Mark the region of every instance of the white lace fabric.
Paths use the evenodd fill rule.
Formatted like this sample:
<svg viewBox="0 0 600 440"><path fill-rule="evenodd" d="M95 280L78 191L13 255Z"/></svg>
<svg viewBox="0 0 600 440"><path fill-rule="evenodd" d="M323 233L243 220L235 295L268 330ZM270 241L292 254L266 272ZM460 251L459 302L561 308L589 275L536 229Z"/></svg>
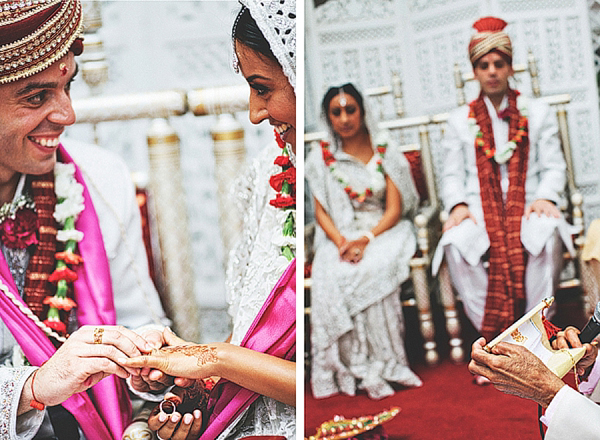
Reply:
<svg viewBox="0 0 600 440"><path fill-rule="evenodd" d="M311 309L311 328L312 362L311 387L315 398L323 398L339 393L354 395L357 389L365 389L371 398L378 399L394 394L391 382L409 386L419 386L422 382L409 368L403 341L404 325L399 295L401 283L409 277L409 262L416 249L416 240L411 221L407 217L417 204L417 194L411 179L408 163L399 150L389 146L383 161L383 169L402 194L404 217L394 226L374 238L365 249L363 258L357 265L340 260L338 249L319 227L315 241L315 255L312 268ZM337 160L335 166L348 177L348 184L359 193L369 186L374 192L362 203L350 200L344 189L324 163L321 150L311 151L304 170L312 192L332 219L338 230L349 240L357 239L379 223L385 208L385 183L373 160L366 165L341 151L333 152Z"/></svg>
<svg viewBox="0 0 600 440"><path fill-rule="evenodd" d="M296 79L296 0L239 0L243 5L249 9L252 17L256 22L263 35L269 43L271 50L279 62L284 72L295 91Z"/></svg>
<svg viewBox="0 0 600 440"><path fill-rule="evenodd" d="M269 177L280 171L280 167L273 164L274 160L281 152L274 140L251 165L247 173L243 174L234 186L238 208L244 215L243 221L244 227L240 239L231 252L228 266L226 283L230 313L233 323L233 329L231 343L239 345L275 285L289 264L286 258L281 255L280 247L273 242L274 237L280 236L286 212L270 205L269 200L275 197L275 191L269 186ZM217 438L222 439L239 438L250 435L282 435L290 439L295 438L296 429L295 418L295 408L261 395L247 410Z"/></svg>

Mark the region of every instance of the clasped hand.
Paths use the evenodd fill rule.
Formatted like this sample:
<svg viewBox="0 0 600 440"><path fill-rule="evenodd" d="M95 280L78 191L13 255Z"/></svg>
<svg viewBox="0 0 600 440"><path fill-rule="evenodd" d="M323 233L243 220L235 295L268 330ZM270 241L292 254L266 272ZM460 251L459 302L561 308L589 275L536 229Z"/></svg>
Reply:
<svg viewBox="0 0 600 440"><path fill-rule="evenodd" d="M214 372L213 368L216 361L216 348L219 344L202 345L190 343L178 337L167 328L162 334L165 345L162 349L154 350L149 354L133 358L118 359L122 366L141 368L141 378L147 377L154 379L161 377L167 380L172 378L177 386L164 396L166 400L177 402L177 407L172 413L168 414L160 410L159 405L154 409L148 420L149 427L163 439L188 440L197 439L202 430L202 413L197 406L197 399L188 399L187 388L191 389L200 384L201 379L211 376ZM146 382L132 380L132 386L144 387Z"/></svg>
<svg viewBox="0 0 600 440"><path fill-rule="evenodd" d="M361 261L363 257L366 246L368 245L369 241L366 237L362 237L356 240L348 241L344 238L338 247L340 256L342 260L353 263L357 263Z"/></svg>
<svg viewBox="0 0 600 440"><path fill-rule="evenodd" d="M56 405L62 403L74 394L84 391L91 387L109 375L114 374L122 378L126 378L131 375L137 377L140 373L139 368L119 365L118 359L126 357L134 357L151 351L152 347L146 339L134 332L122 326L83 326L71 335L52 357L41 366L37 373L35 381L35 395L38 401L46 405Z"/></svg>

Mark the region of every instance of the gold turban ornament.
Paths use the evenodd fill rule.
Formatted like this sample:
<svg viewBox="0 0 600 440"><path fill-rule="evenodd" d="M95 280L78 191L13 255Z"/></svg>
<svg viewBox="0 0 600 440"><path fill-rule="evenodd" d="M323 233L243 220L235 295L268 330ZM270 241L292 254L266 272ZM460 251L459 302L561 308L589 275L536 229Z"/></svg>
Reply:
<svg viewBox="0 0 600 440"><path fill-rule="evenodd" d="M473 26L478 32L471 38L468 49L471 63L474 66L479 59L493 50L495 50L507 56L512 63L512 45L509 37L504 30L507 24L504 20L494 17L484 17L475 22Z"/></svg>
<svg viewBox="0 0 600 440"><path fill-rule="evenodd" d="M82 8L80 0L9 0L0 2L0 84L8 83L32 76L44 70L60 59L71 50L78 56L82 51L83 47L81 36L82 28Z"/></svg>

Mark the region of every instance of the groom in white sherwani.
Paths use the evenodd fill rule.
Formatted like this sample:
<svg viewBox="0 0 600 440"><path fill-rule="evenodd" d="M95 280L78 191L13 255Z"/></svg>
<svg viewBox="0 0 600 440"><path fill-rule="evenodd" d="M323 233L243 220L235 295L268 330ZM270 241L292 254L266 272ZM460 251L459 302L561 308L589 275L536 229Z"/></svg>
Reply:
<svg viewBox="0 0 600 440"><path fill-rule="evenodd" d="M479 332L489 340L507 327L526 310L554 292L562 264L563 242L568 243L568 226L557 207L566 183L566 167L559 143L556 116L549 106L539 100L527 99L509 86L509 79L513 74L511 41L504 29L507 23L495 17L484 17L473 25L477 32L470 40L469 53L475 77L482 91L476 100L451 112L443 144L442 198L449 217L444 226L444 233L434 260L434 271L438 269L443 255L447 262L453 284L462 299L466 314Z"/></svg>

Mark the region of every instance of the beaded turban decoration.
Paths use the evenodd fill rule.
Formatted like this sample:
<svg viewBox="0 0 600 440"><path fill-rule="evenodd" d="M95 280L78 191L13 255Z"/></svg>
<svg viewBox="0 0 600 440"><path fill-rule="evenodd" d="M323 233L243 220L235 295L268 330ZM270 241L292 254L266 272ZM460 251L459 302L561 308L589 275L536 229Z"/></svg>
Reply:
<svg viewBox="0 0 600 440"><path fill-rule="evenodd" d="M296 75L296 0L240 0L241 4L250 10L250 14L255 21L265 38L269 43L271 50L277 59L290 83L295 91Z"/></svg>
<svg viewBox="0 0 600 440"><path fill-rule="evenodd" d="M32 76L46 69L65 55L71 50L78 56L83 50L83 44L81 39L82 23L82 8L80 0L5 0L0 2L0 84L5 84Z"/></svg>
<svg viewBox="0 0 600 440"><path fill-rule="evenodd" d="M494 17L484 17L475 22L473 26L478 32L471 38L468 49L471 63L473 65L482 57L493 50L495 50L507 56L512 61L512 45L509 37L504 30L507 24L504 20Z"/></svg>

